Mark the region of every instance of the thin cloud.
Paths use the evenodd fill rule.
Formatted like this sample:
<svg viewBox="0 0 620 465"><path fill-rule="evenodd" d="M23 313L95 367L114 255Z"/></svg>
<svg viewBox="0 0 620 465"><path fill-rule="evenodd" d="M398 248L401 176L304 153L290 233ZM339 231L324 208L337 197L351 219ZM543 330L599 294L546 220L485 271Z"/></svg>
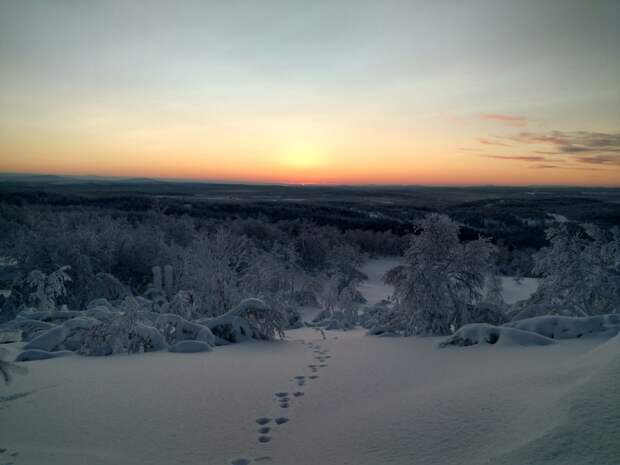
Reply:
<svg viewBox="0 0 620 465"><path fill-rule="evenodd" d="M526 161L530 162L535 161L547 161L546 157L540 156L526 156L494 155L480 155L483 157L502 160L509 160Z"/></svg>
<svg viewBox="0 0 620 465"><path fill-rule="evenodd" d="M501 142L481 137L477 139L479 143L484 145L503 146L509 146L511 145Z"/></svg>
<svg viewBox="0 0 620 465"><path fill-rule="evenodd" d="M562 132L558 131L553 131L549 133L543 133L521 132L511 137L508 137L508 139L518 142L532 144L543 144L560 145L567 144L568 140L564 136Z"/></svg>
<svg viewBox="0 0 620 465"><path fill-rule="evenodd" d="M620 152L620 133L602 133L583 131L566 132L560 131L552 131L545 133L521 132L507 139L518 142L530 144L547 144L555 146L556 153L608 152Z"/></svg>
<svg viewBox="0 0 620 465"><path fill-rule="evenodd" d="M527 122L527 118L523 116L518 116L499 114L484 113L480 115L480 119L489 121L493 121L505 124L511 126L525 126Z"/></svg>
<svg viewBox="0 0 620 465"><path fill-rule="evenodd" d="M579 163L613 166L620 166L620 132L610 133L583 131L551 131L546 133L522 132L506 138L512 141L524 144L552 146L550 150L538 150L534 152L545 155L559 155L574 156L573 160Z"/></svg>
<svg viewBox="0 0 620 465"><path fill-rule="evenodd" d="M561 166L545 164L536 164L538 165L533 165L528 168L532 169L555 169L562 168Z"/></svg>
<svg viewBox="0 0 620 465"><path fill-rule="evenodd" d="M593 155L586 157L578 157L576 160L582 163L591 164L603 165L620 166L620 158L616 155Z"/></svg>

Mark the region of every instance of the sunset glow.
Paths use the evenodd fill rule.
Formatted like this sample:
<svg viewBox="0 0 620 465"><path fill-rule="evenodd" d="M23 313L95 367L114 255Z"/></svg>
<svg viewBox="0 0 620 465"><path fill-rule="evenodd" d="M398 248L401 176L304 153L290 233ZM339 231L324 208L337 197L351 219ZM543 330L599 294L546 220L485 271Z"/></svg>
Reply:
<svg viewBox="0 0 620 465"><path fill-rule="evenodd" d="M129 2L2 2L0 15L0 172L15 172L200 179L216 181L340 184L531 184L620 185L620 71L618 5L613 2L551 2L531 8L520 2L420 4L400 1L378 2L234 2Z"/></svg>

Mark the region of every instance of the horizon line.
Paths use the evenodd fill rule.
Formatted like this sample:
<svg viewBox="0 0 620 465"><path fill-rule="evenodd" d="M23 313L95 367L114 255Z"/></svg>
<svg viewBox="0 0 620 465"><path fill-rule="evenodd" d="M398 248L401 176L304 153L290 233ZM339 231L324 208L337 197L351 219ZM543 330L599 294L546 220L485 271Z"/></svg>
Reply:
<svg viewBox="0 0 620 465"><path fill-rule="evenodd" d="M620 189L620 185L590 185L568 184L459 184L387 183L337 183L289 182L280 182L237 180L217 180L205 178L173 178L146 176L131 176L84 174L64 174L44 172L26 172L0 171L0 176L43 176L74 179L87 178L109 182L120 182L130 180L175 183L190 183L223 185L272 186L295 187L407 187L435 187L439 188L458 187L463 188L486 187L521 188L570 188L593 189ZM86 183L89 179L83 179Z"/></svg>

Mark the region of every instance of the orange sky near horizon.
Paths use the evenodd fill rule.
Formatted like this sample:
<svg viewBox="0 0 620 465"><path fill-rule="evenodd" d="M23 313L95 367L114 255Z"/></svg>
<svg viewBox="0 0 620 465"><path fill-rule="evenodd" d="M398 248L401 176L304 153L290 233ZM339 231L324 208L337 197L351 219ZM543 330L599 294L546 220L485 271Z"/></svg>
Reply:
<svg viewBox="0 0 620 465"><path fill-rule="evenodd" d="M346 124L308 118L308 123L299 118L271 121L267 124L241 120L235 124L219 120L208 123L173 123L141 121L136 127L127 121L98 123L86 128L76 120L60 126L32 125L0 141L0 171L9 172L207 180L211 181L301 184L337 184L502 185L557 185L620 186L620 167L561 159L561 155L536 155L549 147L549 143L532 144L506 140L517 130L523 132L523 127L516 128L502 123L482 123L479 115L470 116L467 124L455 123L441 114L427 121L413 124L398 128L371 121ZM507 134L505 139L486 135L485 131ZM544 167L548 160L552 160L553 168ZM105 137L99 135L103 126Z"/></svg>
<svg viewBox="0 0 620 465"><path fill-rule="evenodd" d="M577 0L539 2L433 2L393 0L374 2L343 0L308 2L269 0L262 2L188 2L111 0L107 2L8 2L0 4L0 172L196 179L208 181L316 184L524 185L620 186L620 68L618 3L605 0L587 6Z"/></svg>

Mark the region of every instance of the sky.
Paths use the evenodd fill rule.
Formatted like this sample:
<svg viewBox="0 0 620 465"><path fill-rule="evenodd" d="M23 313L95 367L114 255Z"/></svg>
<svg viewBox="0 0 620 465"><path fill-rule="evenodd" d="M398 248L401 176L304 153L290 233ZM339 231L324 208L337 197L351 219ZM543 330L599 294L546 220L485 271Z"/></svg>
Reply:
<svg viewBox="0 0 620 465"><path fill-rule="evenodd" d="M204 179L214 181L329 184L550 185L620 186L620 3L616 0L471 0L465 1L329 0L167 1L155 0L0 0L0 172Z"/></svg>

